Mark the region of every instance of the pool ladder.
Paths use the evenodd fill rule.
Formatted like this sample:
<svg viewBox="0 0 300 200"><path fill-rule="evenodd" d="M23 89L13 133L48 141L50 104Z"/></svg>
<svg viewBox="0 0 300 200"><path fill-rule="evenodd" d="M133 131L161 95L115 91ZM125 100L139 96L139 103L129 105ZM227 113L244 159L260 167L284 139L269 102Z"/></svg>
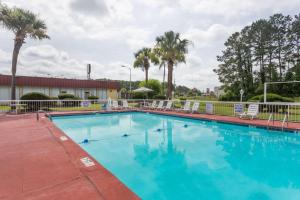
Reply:
<svg viewBox="0 0 300 200"><path fill-rule="evenodd" d="M270 125L271 119L274 125L274 116L272 112L269 116L267 124L267 125L268 130Z"/></svg>
<svg viewBox="0 0 300 200"><path fill-rule="evenodd" d="M281 126L283 132L284 126L285 122L286 123L286 127L288 127L288 117L286 113L284 116L284 118L281 125Z"/></svg>
<svg viewBox="0 0 300 200"><path fill-rule="evenodd" d="M284 128L285 123L287 128L288 126L288 116L289 115L285 114L283 120L281 124L281 128L283 132ZM272 112L269 116L267 124L267 128L269 129L271 120L272 120L274 126L274 115Z"/></svg>

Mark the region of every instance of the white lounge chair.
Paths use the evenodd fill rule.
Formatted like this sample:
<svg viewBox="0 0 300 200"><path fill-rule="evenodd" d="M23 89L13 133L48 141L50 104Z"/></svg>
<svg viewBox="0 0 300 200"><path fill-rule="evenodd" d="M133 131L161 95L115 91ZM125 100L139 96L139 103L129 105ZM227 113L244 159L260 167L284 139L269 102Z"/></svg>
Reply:
<svg viewBox="0 0 300 200"><path fill-rule="evenodd" d="M191 113L198 112L199 107L200 103L199 101L195 101L192 107Z"/></svg>
<svg viewBox="0 0 300 200"><path fill-rule="evenodd" d="M186 101L183 107L184 108L178 109L178 111L189 112L190 111L190 107L191 103L190 101Z"/></svg>
<svg viewBox="0 0 300 200"><path fill-rule="evenodd" d="M129 109L130 108L128 104L127 100L123 100L122 103L122 108L125 109Z"/></svg>
<svg viewBox="0 0 300 200"><path fill-rule="evenodd" d="M164 101L159 101L158 106L157 105L156 109L160 110L164 109L163 104L164 106Z"/></svg>
<svg viewBox="0 0 300 200"><path fill-rule="evenodd" d="M259 113L259 105L257 104L250 104L247 111L239 115L240 118L248 118L252 119L257 118L257 117Z"/></svg>
<svg viewBox="0 0 300 200"><path fill-rule="evenodd" d="M171 109L173 102L169 100L167 103L167 104L164 109L165 110L172 110L172 107Z"/></svg>
<svg viewBox="0 0 300 200"><path fill-rule="evenodd" d="M157 107L157 101L153 101L151 105L150 106L146 106L143 108L154 109Z"/></svg>
<svg viewBox="0 0 300 200"><path fill-rule="evenodd" d="M119 104L118 106L118 101L114 100L112 102L112 109L120 109Z"/></svg>

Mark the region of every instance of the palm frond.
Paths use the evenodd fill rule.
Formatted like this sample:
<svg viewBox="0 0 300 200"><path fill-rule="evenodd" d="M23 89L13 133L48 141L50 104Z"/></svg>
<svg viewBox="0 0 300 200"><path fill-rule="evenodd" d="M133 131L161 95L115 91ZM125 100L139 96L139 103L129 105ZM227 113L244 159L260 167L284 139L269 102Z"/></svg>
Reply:
<svg viewBox="0 0 300 200"><path fill-rule="evenodd" d="M29 36L30 37L36 39L50 39L50 37L46 34L47 30L47 27L44 21L40 19L38 19L38 16L30 11L15 7L11 8L10 8L5 5L0 5L0 23L7 29L12 31L19 37L25 37L22 39L24 39Z"/></svg>

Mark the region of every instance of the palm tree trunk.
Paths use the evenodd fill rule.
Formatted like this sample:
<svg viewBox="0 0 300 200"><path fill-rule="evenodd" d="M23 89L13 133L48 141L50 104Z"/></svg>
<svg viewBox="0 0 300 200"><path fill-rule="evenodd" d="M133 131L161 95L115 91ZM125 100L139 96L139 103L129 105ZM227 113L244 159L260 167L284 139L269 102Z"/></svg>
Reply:
<svg viewBox="0 0 300 200"><path fill-rule="evenodd" d="M145 82L148 83L148 68L145 68Z"/></svg>
<svg viewBox="0 0 300 200"><path fill-rule="evenodd" d="M13 52L12 59L12 69L11 86L11 100L16 100L16 78L17 62L20 49L23 43L23 39L16 37L15 39Z"/></svg>
<svg viewBox="0 0 300 200"><path fill-rule="evenodd" d="M168 61L168 81L167 94L167 98L170 99L172 98L172 91L173 87L172 83L173 75L173 63L172 61Z"/></svg>
<svg viewBox="0 0 300 200"><path fill-rule="evenodd" d="M162 90L162 94L165 95L165 62L163 65L164 69L163 67L164 70L163 71L163 79Z"/></svg>

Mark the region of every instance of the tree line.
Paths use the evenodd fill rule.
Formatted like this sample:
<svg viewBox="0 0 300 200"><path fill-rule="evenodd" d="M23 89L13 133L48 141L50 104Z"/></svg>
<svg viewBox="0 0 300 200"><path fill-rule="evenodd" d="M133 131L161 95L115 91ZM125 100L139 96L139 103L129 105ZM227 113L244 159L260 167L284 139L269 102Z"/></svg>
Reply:
<svg viewBox="0 0 300 200"><path fill-rule="evenodd" d="M219 77L219 81L223 84L228 100L236 100L239 96L239 90L244 89L246 98L263 93L263 84L267 82L300 81L300 14L293 17L289 15L275 14L267 19L260 19L245 27L239 32L235 32L229 37L225 43L225 48L217 58L220 63L214 71ZM276 84L268 86L268 91L274 93L286 96L300 96L300 83L295 83L291 84Z"/></svg>

